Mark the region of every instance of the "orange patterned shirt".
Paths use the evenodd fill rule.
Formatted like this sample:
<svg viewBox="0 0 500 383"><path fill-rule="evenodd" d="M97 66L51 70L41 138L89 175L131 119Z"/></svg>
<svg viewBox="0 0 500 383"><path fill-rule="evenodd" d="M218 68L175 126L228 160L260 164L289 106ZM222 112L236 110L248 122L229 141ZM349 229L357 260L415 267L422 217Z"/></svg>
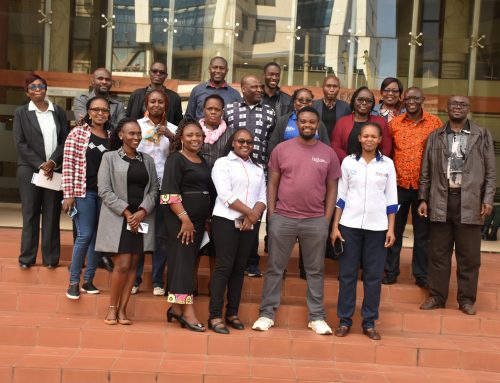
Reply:
<svg viewBox="0 0 500 383"><path fill-rule="evenodd" d="M423 111L422 118L416 123L407 117L406 112L392 119L388 124L390 130L393 138L393 158L397 176L397 185L401 188L418 190L422 157L429 134L436 129L442 126L442 122L438 117Z"/></svg>

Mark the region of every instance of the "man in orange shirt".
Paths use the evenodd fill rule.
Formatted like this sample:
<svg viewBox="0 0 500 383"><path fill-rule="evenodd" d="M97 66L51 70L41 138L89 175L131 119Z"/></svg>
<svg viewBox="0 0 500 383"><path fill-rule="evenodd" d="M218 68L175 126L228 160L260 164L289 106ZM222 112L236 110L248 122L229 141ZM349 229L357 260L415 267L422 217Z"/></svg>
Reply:
<svg viewBox="0 0 500 383"><path fill-rule="evenodd" d="M399 267L403 236L409 212L411 207L414 239L412 265L412 272L419 287L427 288L427 251L429 235L429 223L427 218L420 216L417 212L419 202L418 198L419 178L422 158L428 136L431 132L440 127L442 123L439 118L426 112L422 108L425 98L420 88L412 87L404 93L403 102L406 112L392 119L388 125L393 137L393 158L397 176L399 210L396 215L395 230L396 242L388 251L385 270L384 284L395 284L400 271Z"/></svg>

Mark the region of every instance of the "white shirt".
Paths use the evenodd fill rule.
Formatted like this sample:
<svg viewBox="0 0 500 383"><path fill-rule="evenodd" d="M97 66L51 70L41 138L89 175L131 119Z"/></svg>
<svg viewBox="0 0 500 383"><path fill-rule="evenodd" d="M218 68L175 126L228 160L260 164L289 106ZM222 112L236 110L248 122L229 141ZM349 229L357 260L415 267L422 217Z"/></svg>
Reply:
<svg viewBox="0 0 500 383"><path fill-rule="evenodd" d="M154 161L160 187L161 186L165 163L169 153L170 140L166 137L160 134L159 139L156 143L150 140L145 140L145 134L156 126L147 116L138 120L138 122L141 128L142 139L137 149L139 151L150 155ZM174 135L178 127L168 122L167 122L167 127Z"/></svg>
<svg viewBox="0 0 500 383"><path fill-rule="evenodd" d="M57 147L57 127L55 122L53 113L55 110L53 103L47 99L48 105L48 109L44 112L40 111L32 101L29 102L28 107L28 111L35 111L36 115L43 137L46 160L50 159L51 156Z"/></svg>
<svg viewBox="0 0 500 383"><path fill-rule="evenodd" d="M362 157L358 159L355 155L350 155L343 160L341 167L341 177L338 190L338 198L336 206L343 209L340 224L347 227L377 231L388 230L388 214L396 213L398 209L396 174L393 162L389 157L379 155L367 164Z"/></svg>
<svg viewBox="0 0 500 383"><path fill-rule="evenodd" d="M217 195L213 215L233 220L241 216L241 213L228 207L238 199L249 208L253 208L258 201L267 204L266 197L266 188L264 172L263 168L255 164L249 159L245 161L231 151L228 156L219 158L215 163L212 172L212 179L217 191Z"/></svg>

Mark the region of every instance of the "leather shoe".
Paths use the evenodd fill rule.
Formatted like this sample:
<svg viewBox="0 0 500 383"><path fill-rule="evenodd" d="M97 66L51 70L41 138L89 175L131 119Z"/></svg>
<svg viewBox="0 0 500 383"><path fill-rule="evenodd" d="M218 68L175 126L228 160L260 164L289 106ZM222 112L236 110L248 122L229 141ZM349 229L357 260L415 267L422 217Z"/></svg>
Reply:
<svg viewBox="0 0 500 383"><path fill-rule="evenodd" d="M476 315L476 310L473 304L467 303L459 306L459 310L468 315Z"/></svg>
<svg viewBox="0 0 500 383"><path fill-rule="evenodd" d="M349 332L350 331L350 327L349 326L342 325L338 327L337 327L334 332L334 335L338 337L345 337Z"/></svg>
<svg viewBox="0 0 500 383"><path fill-rule="evenodd" d="M382 284L389 285L395 284L397 281L397 276L393 276L387 275L383 278L382 283Z"/></svg>
<svg viewBox="0 0 500 383"><path fill-rule="evenodd" d="M112 272L113 271L114 265L110 257L109 257L105 255L101 257L99 261L98 266L100 268L106 269L108 272Z"/></svg>
<svg viewBox="0 0 500 383"><path fill-rule="evenodd" d="M445 307L443 303L439 302L439 300L435 297L429 297L420 307L421 310L431 310Z"/></svg>
<svg viewBox="0 0 500 383"><path fill-rule="evenodd" d="M21 269L29 269L31 266L31 264L28 264L20 262L19 265Z"/></svg>
<svg viewBox="0 0 500 383"><path fill-rule="evenodd" d="M226 324L233 328L237 330L244 330L244 325L241 321L237 316L234 316L230 317L225 317L225 320Z"/></svg>
<svg viewBox="0 0 500 383"><path fill-rule="evenodd" d="M48 264L44 266L48 269L54 269L58 267L58 264Z"/></svg>
<svg viewBox="0 0 500 383"><path fill-rule="evenodd" d="M221 319L220 319L214 323L212 323L212 320L209 320L208 323L208 328L219 334L229 334L230 332L229 330Z"/></svg>
<svg viewBox="0 0 500 383"><path fill-rule="evenodd" d="M363 328L363 333L371 339L374 340L380 340L381 338L380 333L376 329L372 327L373 328Z"/></svg>
<svg viewBox="0 0 500 383"><path fill-rule="evenodd" d="M416 278L415 284L419 287L425 289L429 288L428 287L428 283L426 278Z"/></svg>

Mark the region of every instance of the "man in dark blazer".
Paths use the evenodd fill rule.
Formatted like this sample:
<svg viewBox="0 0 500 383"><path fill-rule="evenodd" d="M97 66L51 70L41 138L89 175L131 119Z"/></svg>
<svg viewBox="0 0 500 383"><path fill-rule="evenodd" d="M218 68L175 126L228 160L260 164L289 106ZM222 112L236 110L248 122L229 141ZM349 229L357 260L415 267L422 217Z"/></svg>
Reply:
<svg viewBox="0 0 500 383"><path fill-rule="evenodd" d="M351 113L351 109L348 103L337 99L340 89L340 81L335 75L330 75L324 78L323 85L322 85L324 97L313 102L313 106L318 112L320 116L320 120L325 124L328 132L328 137L330 137L337 121L342 117Z"/></svg>
<svg viewBox="0 0 500 383"><path fill-rule="evenodd" d="M180 96L176 92L165 87L164 83L168 76L166 64L159 62L154 62L151 66L149 72L151 82L149 86L135 90L130 96L126 112L127 117L138 119L143 118L146 110L144 102L146 94L151 91L161 89L166 93L169 99L169 106L167 114L167 121L177 126L183 117L182 111L181 100Z"/></svg>
<svg viewBox="0 0 500 383"><path fill-rule="evenodd" d="M59 229L62 192L38 187L31 183L33 173L39 173L40 177L52 178L53 172L61 168L64 144L68 131L66 114L64 110L46 99L47 82L37 75L32 74L27 77L25 84L26 95L30 98L30 102L18 108L15 113L13 124L13 134L18 155L17 179L22 205L23 225L19 261L21 268L27 269L36 262L36 256L38 249L40 221L40 214L42 214L42 255L44 267L52 268L58 266L60 254L60 234Z"/></svg>

